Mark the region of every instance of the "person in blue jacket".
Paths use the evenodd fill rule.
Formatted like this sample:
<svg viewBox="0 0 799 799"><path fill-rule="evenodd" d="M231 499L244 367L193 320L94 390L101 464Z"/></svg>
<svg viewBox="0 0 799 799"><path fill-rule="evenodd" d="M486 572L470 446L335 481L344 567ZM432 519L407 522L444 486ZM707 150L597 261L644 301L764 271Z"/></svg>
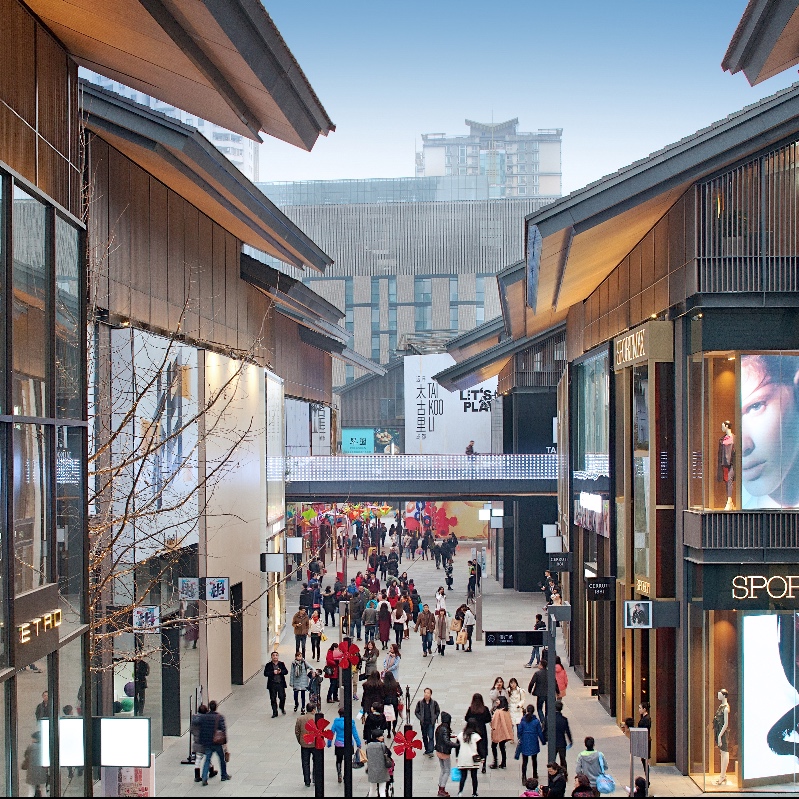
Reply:
<svg viewBox="0 0 799 799"><path fill-rule="evenodd" d="M541 724L535 714L535 709L533 705L528 705L524 716L517 726L518 742L516 753L516 759L522 758L522 782L526 783L528 759L532 760L533 778L538 780L538 772L537 757L540 751L540 744L547 743Z"/></svg>
<svg viewBox="0 0 799 799"><path fill-rule="evenodd" d="M344 758L345 734L344 709L340 707L338 716L333 722L331 726L331 730L334 734L334 739L328 741L327 746L334 745L336 758L336 769L339 783L342 783L342 767ZM361 747L361 740L358 733L354 719L353 718L351 729L354 746Z"/></svg>

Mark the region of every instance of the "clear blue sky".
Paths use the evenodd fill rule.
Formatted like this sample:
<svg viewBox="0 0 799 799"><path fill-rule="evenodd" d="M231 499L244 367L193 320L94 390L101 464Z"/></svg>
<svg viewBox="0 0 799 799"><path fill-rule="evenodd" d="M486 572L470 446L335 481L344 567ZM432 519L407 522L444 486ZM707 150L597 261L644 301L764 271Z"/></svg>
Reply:
<svg viewBox="0 0 799 799"><path fill-rule="evenodd" d="M265 0L266 6L338 129L308 153L271 139L261 150L261 181L410 176L414 169L414 153L423 132L467 133L463 120L498 121L518 116L521 130L563 127L563 193L574 190L799 80L794 68L752 89L743 76L722 72L720 64L747 0L571 0L556 2L513 0L492 4L467 0L391 3L380 0L344 0L338 3L304 0Z"/></svg>

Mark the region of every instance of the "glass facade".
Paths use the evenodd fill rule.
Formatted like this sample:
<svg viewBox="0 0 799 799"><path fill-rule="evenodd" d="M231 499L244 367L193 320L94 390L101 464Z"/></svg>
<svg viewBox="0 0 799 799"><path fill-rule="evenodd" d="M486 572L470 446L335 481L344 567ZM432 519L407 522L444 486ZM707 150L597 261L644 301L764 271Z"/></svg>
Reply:
<svg viewBox="0 0 799 799"><path fill-rule="evenodd" d="M0 226L0 293L6 306L0 325L0 339L11 347L0 346L3 367L0 380L0 505L0 551L9 553L0 570L0 665L14 669L2 684L3 713L7 721L0 733L0 742L7 754L0 765L0 791L12 795L87 795L88 771L52 762L59 749L58 717L91 715L91 708L84 707L87 594L86 468L87 427L86 414L85 258L81 226L35 189L5 172L0 164L0 216L11 224ZM47 630L40 621L49 612L58 613L59 623ZM8 606L14 609L14 627L8 627L5 615Z"/></svg>

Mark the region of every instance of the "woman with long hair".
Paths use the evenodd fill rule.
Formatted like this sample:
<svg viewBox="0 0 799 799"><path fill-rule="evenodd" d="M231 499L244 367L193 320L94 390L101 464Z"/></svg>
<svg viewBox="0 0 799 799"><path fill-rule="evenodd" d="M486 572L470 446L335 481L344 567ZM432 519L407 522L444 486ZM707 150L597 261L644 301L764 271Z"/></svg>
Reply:
<svg viewBox="0 0 799 799"><path fill-rule="evenodd" d="M342 656L338 643L334 642L331 645L327 653L323 675L329 679L329 686L327 694L327 703L338 703L338 698L339 680L340 672L338 664Z"/></svg>
<svg viewBox="0 0 799 799"><path fill-rule="evenodd" d="M369 713L370 709L375 703L383 704L383 686L379 671L373 671L368 676L362 687L362 692L361 705L365 714Z"/></svg>
<svg viewBox="0 0 799 799"><path fill-rule="evenodd" d="M383 676L390 674L395 680L398 679L398 674L401 658L401 653L397 644L393 643L390 646L389 652L384 660L384 665Z"/></svg>
<svg viewBox="0 0 799 799"><path fill-rule="evenodd" d="M482 762L482 772L485 773L486 769L486 761L488 754L488 741L487 726L491 721L491 713L484 703L483 696L479 693L474 693L471 703L465 715L465 722L474 721L476 732L480 735L480 740L477 745Z"/></svg>
<svg viewBox="0 0 799 799"><path fill-rule="evenodd" d="M388 649L388 642L390 637L391 625L391 611L387 602L382 602L379 607L378 614L378 624L379 636L382 646L382 650Z"/></svg>
<svg viewBox="0 0 799 799"><path fill-rule="evenodd" d="M504 696L500 696L491 720L491 746L493 758L492 769L501 768L506 768L506 743L514 738L513 726L508 708L508 699ZM502 761L498 764L498 749Z"/></svg>
<svg viewBox="0 0 799 799"><path fill-rule="evenodd" d="M404 604L398 603L391 615L391 620L395 635L395 640L397 648L401 648L402 641L405 634L405 629L408 618L404 608Z"/></svg>
<svg viewBox="0 0 799 799"><path fill-rule="evenodd" d="M525 712L527 701L527 694L519 684L516 678L512 677L508 683L508 694L509 710L515 731Z"/></svg>
<svg viewBox="0 0 799 799"><path fill-rule="evenodd" d="M396 731L397 726L399 722L399 704L402 691L401 687L392 673L387 672L383 679L383 691L384 713L391 727L389 734ZM391 711L388 710L390 705Z"/></svg>
<svg viewBox="0 0 799 799"><path fill-rule="evenodd" d="M362 655L363 672L367 677L373 673L378 671L377 662L379 655L377 648L373 640L368 640L365 646Z"/></svg>
<svg viewBox="0 0 799 799"><path fill-rule="evenodd" d="M499 699L503 697L507 700L508 698L508 693L505 687L504 680L501 676L496 678L492 688L489 692L489 697L491 704L491 710L493 714L499 704Z"/></svg>
<svg viewBox="0 0 799 799"><path fill-rule="evenodd" d="M467 722L462 732L458 734L457 739L459 745L456 759L457 765L461 772L458 796L462 795L468 775L471 775L473 797L477 797L478 781L477 773L482 757L480 750L484 739L480 736L477 725L471 717Z"/></svg>

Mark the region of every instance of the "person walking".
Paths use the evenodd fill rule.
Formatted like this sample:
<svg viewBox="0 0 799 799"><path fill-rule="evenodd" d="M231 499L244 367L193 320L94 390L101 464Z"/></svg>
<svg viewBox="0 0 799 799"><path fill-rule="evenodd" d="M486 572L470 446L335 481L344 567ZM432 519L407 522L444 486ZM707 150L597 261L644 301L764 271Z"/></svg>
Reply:
<svg viewBox="0 0 799 799"><path fill-rule="evenodd" d="M393 763L390 749L384 744L384 736L380 734L366 740L366 755L369 789L368 796L372 796L372 787L376 785L376 795L379 797L387 795L387 784L390 780L389 765Z"/></svg>
<svg viewBox="0 0 799 799"><path fill-rule="evenodd" d="M435 732L435 743L434 745L436 757L439 762L440 771L437 795L446 797L450 795L446 790L446 786L450 777L451 769L451 752L456 748L457 744L453 737L451 726L451 718L450 714L446 712L441 712L441 722Z"/></svg>
<svg viewBox="0 0 799 799"><path fill-rule="evenodd" d="M540 744L545 743L545 738L541 723L536 717L533 705L528 705L525 715L519 724L517 729L518 739L516 758L522 757L522 785L526 784L528 760L532 762L533 777L538 779L538 767L537 758L540 751Z"/></svg>
<svg viewBox="0 0 799 799"><path fill-rule="evenodd" d="M437 701L432 698L432 688L425 688L423 698L418 701L415 708L414 715L420 723L424 753L425 755L432 756L434 752L434 743L435 727L438 721L440 714L440 707Z"/></svg>
<svg viewBox="0 0 799 799"><path fill-rule="evenodd" d="M568 777L568 771L566 757L567 748L571 748L573 741L568 719L563 714L563 701L556 701L555 705L556 717L556 753L565 776Z"/></svg>
<svg viewBox="0 0 799 799"><path fill-rule="evenodd" d="M433 613L429 610L429 605L425 603L421 612L418 616L416 621L415 630L420 633L423 651L423 658L432 654L433 637L436 625L436 619Z"/></svg>
<svg viewBox="0 0 799 799"><path fill-rule="evenodd" d="M527 694L521 687L514 676L508 681L508 694L509 710L515 733L515 731L525 712L527 703Z"/></svg>
<svg viewBox="0 0 799 799"><path fill-rule="evenodd" d="M584 774L589 778L591 789L596 789L596 783L598 776L608 770L608 766L604 754L600 751L595 750L595 741L593 737L589 736L584 739L585 750L581 752L577 760L575 772Z"/></svg>
<svg viewBox="0 0 799 799"><path fill-rule="evenodd" d="M533 675L528 686L528 693L535 697L537 706L537 711L540 718L544 718L546 712L546 708L548 693L548 682L547 661L543 658L539 664L539 668Z"/></svg>
<svg viewBox="0 0 799 799"><path fill-rule="evenodd" d="M472 790L472 797L478 797L478 776L477 772L483 757L480 744L485 742L478 732L478 726L472 718L467 721L463 731L457 735L458 747L456 761L461 773L458 796L462 796L467 777L471 776Z"/></svg>
<svg viewBox="0 0 799 799"><path fill-rule="evenodd" d="M321 640L324 633L324 626L318 611L314 611L309 621L309 630L311 642L312 653L312 657L318 662L321 656Z"/></svg>
<svg viewBox="0 0 799 799"><path fill-rule="evenodd" d="M472 701L464 717L465 721L473 721L480 738L478 745L478 751L481 757L482 763L482 772L485 773L486 769L486 762L488 754L488 737L487 728L491 721L491 712L485 705L483 697L481 693L475 693L472 698Z"/></svg>
<svg viewBox="0 0 799 799"><path fill-rule="evenodd" d="M336 620L337 599L335 595L332 591L331 586L327 586L324 594L322 598L322 606L324 610L325 620L325 627L332 625L335 626Z"/></svg>
<svg viewBox="0 0 799 799"><path fill-rule="evenodd" d="M306 695L309 684L309 678L308 673L310 669L301 651L297 651L291 665L289 675L289 685L293 689L294 701L294 713L301 707L300 713L304 713L306 704Z"/></svg>
<svg viewBox="0 0 799 799"><path fill-rule="evenodd" d="M388 649L388 642L390 638L391 624L391 611L388 602L381 602L378 609L378 622L379 636L383 650Z"/></svg>
<svg viewBox="0 0 799 799"><path fill-rule="evenodd" d="M313 752L315 748L315 743L313 738L309 744L305 739L306 727L307 722L315 723L315 716L316 706L310 701L305 707L301 716L298 717L295 722L295 736L300 747L302 773L305 787L310 787L312 783L312 769L311 767Z"/></svg>
<svg viewBox="0 0 799 799"><path fill-rule="evenodd" d="M381 705L381 713L384 700L384 692L381 677L378 671L373 671L368 676L362 688L361 700L361 704L364 714L368 714L373 706L378 704Z"/></svg>
<svg viewBox="0 0 799 799"><path fill-rule="evenodd" d="M208 775L213 754L217 754L221 767L221 780L226 781L232 778L227 771L224 748L227 742L227 733L224 715L217 713L217 705L216 701L211 701L208 706L209 712L200 716L198 727L199 744L205 749L205 758L202 768L202 785L207 786ZM218 742L219 738L224 739L224 743Z"/></svg>
<svg viewBox="0 0 799 799"><path fill-rule="evenodd" d="M461 641L466 641L466 632L463 628L463 622L467 606L463 604L456 609L455 614L450 624L450 631L453 635L455 640L455 648L457 652L461 645ZM461 637L461 631L463 634Z"/></svg>
<svg viewBox="0 0 799 799"><path fill-rule="evenodd" d="M568 686L568 674L562 663L561 657L556 655L556 662L555 673L557 688L556 699L563 699L566 694L566 690Z"/></svg>
<svg viewBox="0 0 799 799"><path fill-rule="evenodd" d="M463 650L470 652L472 651L472 644L473 634L476 623L476 619L471 609L468 606L464 612L464 626L466 630L467 636L468 649Z"/></svg>
<svg viewBox="0 0 799 799"><path fill-rule="evenodd" d="M379 653L373 640L369 640L366 644L362 654L362 658L361 662L363 667L363 674L367 677L373 673L378 671L377 662L379 657Z"/></svg>
<svg viewBox="0 0 799 799"><path fill-rule="evenodd" d="M446 611L446 594L445 590L443 586L439 586L436 593L435 598L435 608L436 612L442 610Z"/></svg>
<svg viewBox="0 0 799 799"><path fill-rule="evenodd" d="M365 608L365 599L359 590L350 600L349 604L350 620L350 628L349 633L351 637L355 637L357 631L357 640L362 641L362 621Z"/></svg>
<svg viewBox="0 0 799 799"><path fill-rule="evenodd" d="M300 606L298 611L294 615L292 619L292 625L295 637L295 651L300 651L305 659L306 651L306 642L309 631L310 621L305 606Z"/></svg>
<svg viewBox="0 0 799 799"><path fill-rule="evenodd" d="M271 658L264 668L264 676L267 680L266 686L269 693L272 710L272 718L278 717L278 705L283 715L285 715L286 687L286 677L288 670L285 665L279 658L279 653L276 651L271 654Z"/></svg>
<svg viewBox="0 0 799 799"><path fill-rule="evenodd" d="M498 697L498 703L491 720L491 745L493 761L490 767L494 769L498 768L505 769L507 764L506 743L514 740L514 733L512 721L508 708L508 701L506 696L502 695ZM501 761L498 765L498 749L501 756Z"/></svg>
<svg viewBox="0 0 799 799"><path fill-rule="evenodd" d="M327 744L328 748L334 745L337 777L340 784L343 780L342 771L345 749L345 739L347 734L351 735L353 742L353 746L361 747L361 740L356 727L355 720L351 720L351 729L347 733L344 718L345 711L343 707L339 709L337 718L333 722L331 726L331 730L334 736L334 740L328 740Z"/></svg>
<svg viewBox="0 0 799 799"><path fill-rule="evenodd" d="M396 681L398 674L401 658L401 653L399 647L396 643L391 644L388 653L384 660L384 672L383 676L390 673Z"/></svg>
<svg viewBox="0 0 799 799"><path fill-rule="evenodd" d="M540 657L541 645L534 645L532 649L529 661L525 664L524 668L532 668L534 661L537 666L540 662ZM546 624L543 620L542 614L536 614L535 619L536 619L533 630L536 631L542 631L546 630Z"/></svg>
<svg viewBox="0 0 799 799"><path fill-rule="evenodd" d="M400 719L400 714L399 705L402 692L401 686L391 672L387 672L383 679L383 689L384 715L391 726L389 731L389 735L395 732Z"/></svg>
<svg viewBox="0 0 799 799"><path fill-rule="evenodd" d="M398 603L393 612L391 618L393 628L395 636L395 643L398 649L401 649L401 647L405 632L405 628L408 618L403 606Z"/></svg>
<svg viewBox="0 0 799 799"><path fill-rule="evenodd" d="M390 727L388 722L384 713L384 706L381 698L378 698L369 708L365 710L363 737L365 741L373 740L376 738L382 738L389 733ZM378 681L378 686L382 692L382 686Z"/></svg>
<svg viewBox="0 0 799 799"><path fill-rule="evenodd" d="M376 636L378 620L377 611L377 603L373 598L367 601L366 606L363 612L362 621L364 629L364 640L368 643L374 641Z"/></svg>
<svg viewBox="0 0 799 799"><path fill-rule="evenodd" d="M338 698L339 680L340 672L338 663L342 656L340 652L338 643L334 642L331 645L327 653L323 675L329 679L329 685L327 695L327 703L338 703Z"/></svg>
<svg viewBox="0 0 799 799"><path fill-rule="evenodd" d="M46 796L49 779L48 768L42 765L42 749L39 730L34 730L31 734L31 740L25 750L20 768L25 771L25 783L29 786L30 796L39 797ZM49 741L46 745L49 750Z"/></svg>
<svg viewBox="0 0 799 799"><path fill-rule="evenodd" d="M204 704L200 704L197 709L197 713L192 716L190 724L190 731L192 738L192 752L194 755L195 764L200 764L206 753L205 747L200 744L199 739L199 730L200 716L208 713L208 707ZM194 782L201 782L201 765L195 765L194 774ZM209 771L209 778L215 777L218 773L212 764Z"/></svg>
<svg viewBox="0 0 799 799"><path fill-rule="evenodd" d="M446 609L436 610L435 627L435 636L438 654L444 656L449 635L447 621Z"/></svg>

